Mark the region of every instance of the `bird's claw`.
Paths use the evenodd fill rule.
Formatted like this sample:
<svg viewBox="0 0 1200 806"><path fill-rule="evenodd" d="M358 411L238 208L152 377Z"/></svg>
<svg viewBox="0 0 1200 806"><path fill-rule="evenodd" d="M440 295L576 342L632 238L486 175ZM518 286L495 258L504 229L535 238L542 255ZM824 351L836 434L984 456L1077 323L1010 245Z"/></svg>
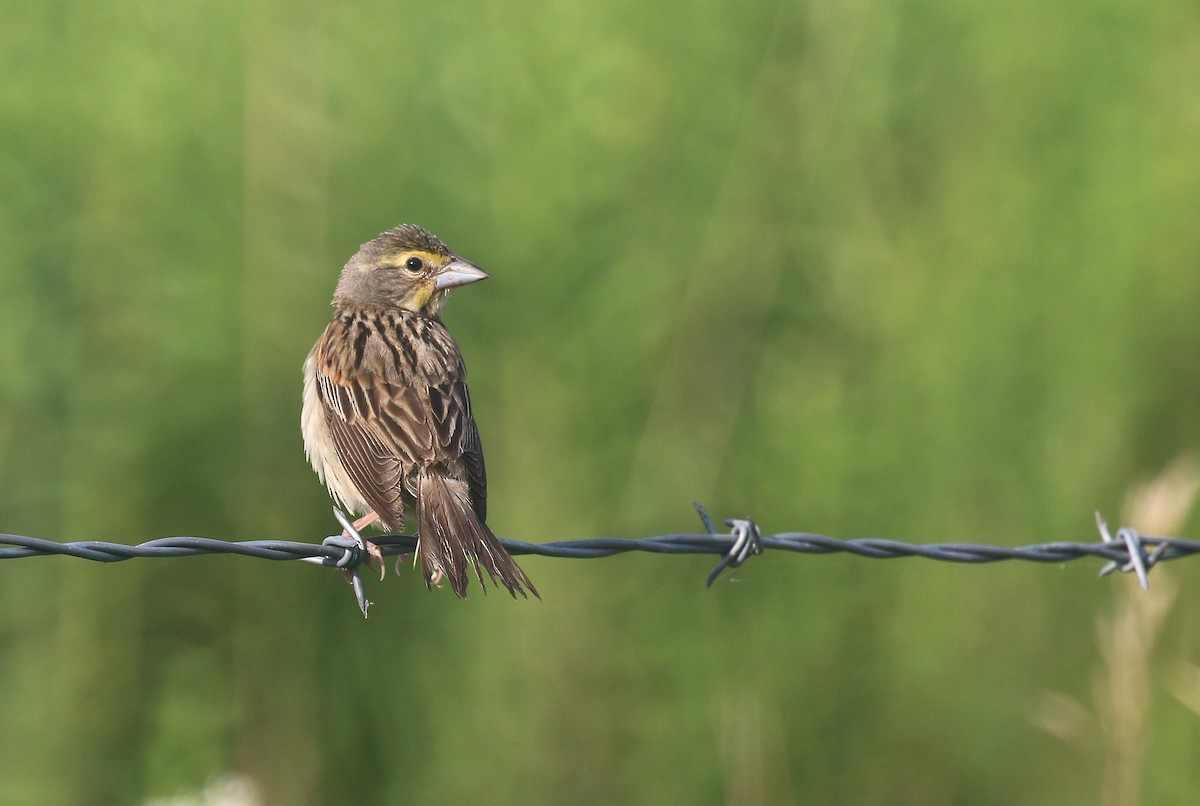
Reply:
<svg viewBox="0 0 1200 806"><path fill-rule="evenodd" d="M386 567L383 561L382 551L378 545L364 538L362 541L362 545L367 555L365 564L373 570L378 570L380 576L380 580L384 580L386 573Z"/></svg>
<svg viewBox="0 0 1200 806"><path fill-rule="evenodd" d="M372 512L352 523L339 509L335 508L334 512L336 517L343 526L343 536L356 541L367 556L364 561L367 566L373 570L378 570L381 580L385 578L386 571L380 546L364 538L358 530L377 520L377 515Z"/></svg>

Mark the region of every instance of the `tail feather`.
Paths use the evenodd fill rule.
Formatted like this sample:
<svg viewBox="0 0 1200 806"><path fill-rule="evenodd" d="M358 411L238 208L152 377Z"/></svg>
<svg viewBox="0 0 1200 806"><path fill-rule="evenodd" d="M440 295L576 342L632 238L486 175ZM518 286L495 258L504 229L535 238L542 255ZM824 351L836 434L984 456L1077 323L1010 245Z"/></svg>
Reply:
<svg viewBox="0 0 1200 806"><path fill-rule="evenodd" d="M417 492L418 557L428 586L444 575L448 579L455 595L465 598L468 581L468 562L472 567L481 587L486 592L483 574L485 569L494 583L503 584L514 598L518 594L527 599L526 589L540 600L537 590L523 571L506 551L486 524L480 521L471 504L466 483L422 470L418 477Z"/></svg>

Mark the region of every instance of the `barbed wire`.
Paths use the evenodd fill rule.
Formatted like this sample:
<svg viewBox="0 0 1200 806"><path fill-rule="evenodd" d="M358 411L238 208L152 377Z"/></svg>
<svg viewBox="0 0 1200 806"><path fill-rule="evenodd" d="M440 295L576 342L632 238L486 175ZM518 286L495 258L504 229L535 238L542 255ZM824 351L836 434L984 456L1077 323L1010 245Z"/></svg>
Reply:
<svg viewBox="0 0 1200 806"><path fill-rule="evenodd" d="M940 561L977 564L1019 560L1042 563L1062 563L1087 557L1105 559L1100 576L1117 571L1136 574L1142 589L1148 588L1148 572L1156 563L1200 554L1200 541L1142 535L1130 527L1119 527L1114 537L1098 511L1095 515L1101 543L1059 542L1013 547L952 542L919 544L876 538L840 539L803 531L763 535L753 519L725 519L730 533L719 532L702 504L695 504L707 532L667 534L642 539L605 537L535 543L503 538L499 540L511 554L590 560L630 552L724 555L707 579L708 587L727 569L741 566L750 556L761 554L767 549L808 554L848 553L871 559L914 557ZM191 536L161 538L133 545L102 541L61 542L0 532L0 560L40 556L67 556L101 562L119 562L135 558L232 554L270 560L298 560L341 569L353 585L360 609L365 617L369 604L361 582L360 566L371 563L370 547L344 513L335 508L333 512L346 531L318 544L280 540L227 541ZM383 556L406 555L416 550L417 536L390 534L370 538Z"/></svg>

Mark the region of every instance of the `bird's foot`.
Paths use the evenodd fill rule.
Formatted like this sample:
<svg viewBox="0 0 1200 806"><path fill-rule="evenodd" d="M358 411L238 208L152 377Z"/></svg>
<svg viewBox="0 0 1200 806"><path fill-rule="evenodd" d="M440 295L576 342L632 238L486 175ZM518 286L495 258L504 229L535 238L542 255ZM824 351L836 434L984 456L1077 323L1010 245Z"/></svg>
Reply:
<svg viewBox="0 0 1200 806"><path fill-rule="evenodd" d="M370 568L379 572L381 581L385 576L386 571L381 550L379 546L363 537L359 531L378 520L378 515L372 511L354 521L352 524L347 524L343 532L344 537L356 540L366 555L365 564ZM342 574L347 577L348 581L352 581L351 574L343 568Z"/></svg>

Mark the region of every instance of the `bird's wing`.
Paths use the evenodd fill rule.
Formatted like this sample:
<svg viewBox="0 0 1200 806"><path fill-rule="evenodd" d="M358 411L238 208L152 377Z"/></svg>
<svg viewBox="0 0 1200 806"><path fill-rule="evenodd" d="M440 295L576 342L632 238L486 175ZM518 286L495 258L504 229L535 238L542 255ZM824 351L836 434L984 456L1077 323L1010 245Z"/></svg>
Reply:
<svg viewBox="0 0 1200 806"><path fill-rule="evenodd" d="M454 435L449 448L459 457L468 486L471 504L481 522L486 522L487 502L487 490L486 471L482 446L477 426L472 413L468 389L464 380L465 370L460 363L459 378L450 386L450 404L447 408L441 432Z"/></svg>
<svg viewBox="0 0 1200 806"><path fill-rule="evenodd" d="M420 429L404 428L402 416L383 416L384 410L404 410L404 404L396 398L396 392L378 384L363 383L359 378L346 379L340 384L318 369L317 382L327 426L337 454L359 494L387 526L402 530L404 523L404 508L402 486L406 470L417 456L428 453L428 430L422 435Z"/></svg>
<svg viewBox="0 0 1200 806"><path fill-rule="evenodd" d="M388 380L386 374L374 370L368 358L366 329L352 333L352 326L336 318L326 329L316 349L316 377L318 394L334 449L360 495L387 526L398 530L404 527L403 483L408 468L431 459L433 453L433 434L417 390Z"/></svg>
<svg viewBox="0 0 1200 806"><path fill-rule="evenodd" d="M337 319L329 325L317 351L317 382L327 424L338 455L363 499L391 528L404 528L402 487L411 468L443 463L453 475L460 467L468 482L472 505L482 521L486 511L486 479L478 433L472 417L462 362L452 341L444 372L434 373L426 365L421 373L399 373L394 351L383 344L380 336L372 331L360 347L349 334L335 329L345 326Z"/></svg>

